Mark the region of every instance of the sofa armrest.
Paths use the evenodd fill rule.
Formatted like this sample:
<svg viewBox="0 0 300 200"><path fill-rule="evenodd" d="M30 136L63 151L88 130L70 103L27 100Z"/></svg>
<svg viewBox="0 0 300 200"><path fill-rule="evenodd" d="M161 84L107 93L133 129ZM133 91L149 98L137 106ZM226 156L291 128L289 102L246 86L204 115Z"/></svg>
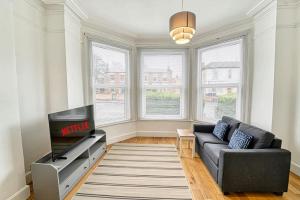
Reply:
<svg viewBox="0 0 300 200"><path fill-rule="evenodd" d="M218 183L223 192L286 192L288 188L289 173L291 158L291 154L288 150L280 149L245 149L241 150L231 149L225 149L220 151L219 164Z"/></svg>
<svg viewBox="0 0 300 200"><path fill-rule="evenodd" d="M209 133L212 133L214 129L215 125L211 124L194 124L193 127L193 132Z"/></svg>

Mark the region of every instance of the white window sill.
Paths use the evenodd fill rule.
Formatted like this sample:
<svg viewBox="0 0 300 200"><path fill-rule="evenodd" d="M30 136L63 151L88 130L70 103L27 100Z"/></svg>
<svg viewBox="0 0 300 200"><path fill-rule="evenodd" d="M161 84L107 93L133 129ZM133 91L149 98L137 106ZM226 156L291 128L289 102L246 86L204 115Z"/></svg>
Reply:
<svg viewBox="0 0 300 200"><path fill-rule="evenodd" d="M171 121L186 122L193 122L193 120L185 119L168 119L164 118L166 119L152 118L139 118L138 121Z"/></svg>

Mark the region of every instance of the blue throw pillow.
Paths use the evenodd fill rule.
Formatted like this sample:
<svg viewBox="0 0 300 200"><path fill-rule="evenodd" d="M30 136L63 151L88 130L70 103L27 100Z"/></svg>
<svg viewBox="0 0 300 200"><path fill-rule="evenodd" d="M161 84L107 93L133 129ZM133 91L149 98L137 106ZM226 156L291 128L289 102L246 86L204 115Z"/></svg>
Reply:
<svg viewBox="0 0 300 200"><path fill-rule="evenodd" d="M237 129L236 129L233 134L231 138L228 146L232 149L247 149L249 146L254 137L243 132Z"/></svg>
<svg viewBox="0 0 300 200"><path fill-rule="evenodd" d="M220 119L216 125L213 131L213 134L221 140L223 140L224 142L226 132L229 126L227 123L223 122Z"/></svg>

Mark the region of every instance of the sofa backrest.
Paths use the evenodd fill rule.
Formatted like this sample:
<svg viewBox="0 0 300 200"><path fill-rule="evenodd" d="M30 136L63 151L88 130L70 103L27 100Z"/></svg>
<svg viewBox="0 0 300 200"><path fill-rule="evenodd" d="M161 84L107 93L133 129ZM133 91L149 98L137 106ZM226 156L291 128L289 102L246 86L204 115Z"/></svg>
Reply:
<svg viewBox="0 0 300 200"><path fill-rule="evenodd" d="M257 149L270 148L274 138L275 138L274 134L251 125L245 124L246 123L241 123L238 129L243 132L249 135L252 135L254 138L249 147L250 148Z"/></svg>
<svg viewBox="0 0 300 200"><path fill-rule="evenodd" d="M282 144L282 140L278 138L274 138L271 144L270 148L276 148L280 149Z"/></svg>
<svg viewBox="0 0 300 200"><path fill-rule="evenodd" d="M233 118L227 116L223 116L222 119L222 121L229 125L229 129L227 130L226 137L227 137L226 140L229 141L230 141L231 138L233 133L239 126L241 122Z"/></svg>

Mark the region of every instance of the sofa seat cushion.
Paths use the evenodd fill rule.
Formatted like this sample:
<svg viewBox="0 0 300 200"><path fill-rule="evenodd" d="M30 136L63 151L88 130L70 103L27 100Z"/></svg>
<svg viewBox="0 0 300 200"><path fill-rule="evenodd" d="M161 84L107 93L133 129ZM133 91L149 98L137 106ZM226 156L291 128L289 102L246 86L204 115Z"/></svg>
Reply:
<svg viewBox="0 0 300 200"><path fill-rule="evenodd" d="M204 151L208 156L215 164L217 167L219 164L219 159L220 151L223 149L229 149L228 145L224 144L219 144L205 143L204 146Z"/></svg>
<svg viewBox="0 0 300 200"><path fill-rule="evenodd" d="M244 123L241 123L239 127L239 130L246 134L253 136L253 139L249 146L249 148L257 149L270 148L273 140L275 136L271 133L267 131L261 129L254 126L249 125Z"/></svg>
<svg viewBox="0 0 300 200"><path fill-rule="evenodd" d="M201 147L203 148L203 147L205 143L222 144L228 144L228 142L224 141L223 141L219 139L211 133L203 133L195 132L195 135Z"/></svg>

